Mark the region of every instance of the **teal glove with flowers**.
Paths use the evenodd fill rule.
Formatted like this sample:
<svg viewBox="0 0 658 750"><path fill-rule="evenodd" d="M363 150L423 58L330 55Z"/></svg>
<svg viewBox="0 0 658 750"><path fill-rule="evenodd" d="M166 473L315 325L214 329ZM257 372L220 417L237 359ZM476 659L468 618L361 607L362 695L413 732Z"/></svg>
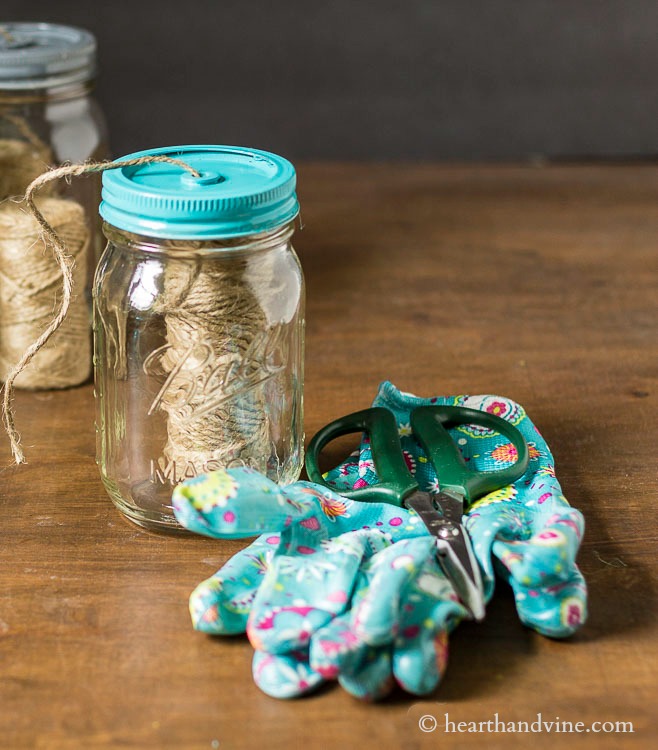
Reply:
<svg viewBox="0 0 658 750"><path fill-rule="evenodd" d="M262 690L277 697L290 697L307 692L328 678L337 678L350 693L369 700L386 694L396 682L411 692L423 694L435 688L445 667L447 632L466 613L432 555L434 543L416 513L390 506L348 500L319 485L302 481L282 488L250 469L218 471L183 483L174 491L173 506L179 522L192 531L217 538L237 538L268 530L261 537L231 559L216 575L200 584L189 599L194 627L212 634L246 633L255 649L253 677Z"/></svg>
<svg viewBox="0 0 658 750"><path fill-rule="evenodd" d="M431 538L415 513L390 506L347 500L318 485L300 482L281 489L249 469L216 472L184 483L174 492L174 508L180 523L190 529L213 537L234 538L267 532L196 589L189 602L195 627L206 632L224 634L246 632L255 648L254 679L266 693L285 698L309 691L328 678L336 678L352 695L374 699L386 694L395 682L416 695L433 691L439 681L447 659L447 634L466 613L436 562ZM567 504L555 479L552 457L545 443L519 404L497 397L415 398L384 382L374 403L395 413L407 462L423 490L438 489L437 477L409 429L409 413L418 406L432 403L468 406L489 411L509 420L523 433L530 447L530 465L525 475L514 484L483 497L469 508L466 524L484 575L486 601L494 593L495 569L512 585L521 621L544 634L559 637L570 635L585 619L587 589L574 561L583 529L582 515ZM478 426L462 425L451 431L465 458L478 470L495 470L516 460L514 449L504 438ZM377 481L367 438L357 455L326 475L337 491L362 487Z"/></svg>

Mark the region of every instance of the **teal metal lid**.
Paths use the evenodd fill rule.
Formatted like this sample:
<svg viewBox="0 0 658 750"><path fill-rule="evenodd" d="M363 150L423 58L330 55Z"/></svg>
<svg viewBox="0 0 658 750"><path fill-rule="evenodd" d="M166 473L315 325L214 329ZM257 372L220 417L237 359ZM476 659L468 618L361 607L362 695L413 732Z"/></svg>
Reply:
<svg viewBox="0 0 658 750"><path fill-rule="evenodd" d="M195 177L177 165L160 162L114 169L103 172L102 202L99 210L103 219L117 228L151 237L168 239L201 239L239 236L267 231L293 220L300 211L295 191L296 177L294 166L285 159L269 152L230 146L208 145L194 145L151 149L121 157L118 161L153 155L163 155L183 161L195 169L201 176Z"/></svg>
<svg viewBox="0 0 658 750"><path fill-rule="evenodd" d="M95 75L96 61L96 39L90 32L73 27L46 23L0 23L0 90L8 90L49 88L87 81Z"/></svg>

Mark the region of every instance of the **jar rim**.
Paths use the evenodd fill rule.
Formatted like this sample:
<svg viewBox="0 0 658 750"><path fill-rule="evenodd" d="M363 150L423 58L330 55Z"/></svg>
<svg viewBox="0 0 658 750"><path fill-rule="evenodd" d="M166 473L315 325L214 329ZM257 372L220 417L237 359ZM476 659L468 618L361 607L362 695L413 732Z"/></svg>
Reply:
<svg viewBox="0 0 658 750"><path fill-rule="evenodd" d="M103 233L110 243L124 243L141 252L159 254L171 253L179 257L186 255L207 255L241 253L272 249L288 241L294 233L295 223L294 219L268 230L237 236L208 237L201 240L185 238L168 238L154 237L118 227L107 220L103 221L102 227Z"/></svg>
<svg viewBox="0 0 658 750"><path fill-rule="evenodd" d="M49 23L12 22L0 24L0 91L51 89L88 81L96 76L96 39L91 32L76 27Z"/></svg>

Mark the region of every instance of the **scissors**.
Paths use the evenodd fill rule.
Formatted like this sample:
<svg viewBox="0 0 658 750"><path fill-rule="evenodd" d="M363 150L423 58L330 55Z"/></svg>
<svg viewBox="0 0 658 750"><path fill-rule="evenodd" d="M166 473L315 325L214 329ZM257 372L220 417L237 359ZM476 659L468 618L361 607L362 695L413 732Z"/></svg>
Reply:
<svg viewBox="0 0 658 750"><path fill-rule="evenodd" d="M306 461L306 470L311 480L329 487L319 468L319 457L326 445L343 435L364 431L370 438L373 459L379 482L366 488L340 492L347 498L368 502L381 502L414 510L436 541L437 560L472 618L480 622L484 617L484 594L480 571L469 537L462 522L465 506L482 496L514 482L525 473L528 463L528 448L524 437L513 425L498 416L479 410L458 406L431 405L418 407L411 412L410 424L413 435L423 448L437 475L440 488L438 492L423 492L406 465L394 414L384 407L373 407L340 418L322 428L310 441ZM513 465L499 470L486 472L470 470L447 429L468 424L488 428L508 438L516 448L517 460Z"/></svg>

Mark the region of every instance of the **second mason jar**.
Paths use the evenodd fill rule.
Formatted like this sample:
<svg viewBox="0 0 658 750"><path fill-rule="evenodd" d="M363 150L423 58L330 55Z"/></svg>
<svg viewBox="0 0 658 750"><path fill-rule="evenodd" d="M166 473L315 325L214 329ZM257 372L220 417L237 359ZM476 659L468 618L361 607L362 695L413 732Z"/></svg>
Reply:
<svg viewBox="0 0 658 750"><path fill-rule="evenodd" d="M47 23L0 22L0 200L22 195L30 182L49 167L66 162L96 161L106 159L109 152L106 120L93 95L96 75L96 40L89 31L73 27ZM101 232L96 210L100 191L100 181L93 174L89 179L56 185L63 197L73 198L83 206L90 231L90 248L85 254L90 283L101 246Z"/></svg>
<svg viewBox="0 0 658 750"><path fill-rule="evenodd" d="M173 163L152 162L104 172L101 211L108 243L97 270L94 285L94 355L97 413L98 459L102 480L113 501L129 519L149 529L178 530L170 503L174 484L221 467L250 466L282 484L296 480L303 462L303 378L304 288L302 271L291 242L298 207L295 170L287 160L268 152L224 146L188 146L145 151L124 158L160 155L181 160L198 172L198 178Z"/></svg>

